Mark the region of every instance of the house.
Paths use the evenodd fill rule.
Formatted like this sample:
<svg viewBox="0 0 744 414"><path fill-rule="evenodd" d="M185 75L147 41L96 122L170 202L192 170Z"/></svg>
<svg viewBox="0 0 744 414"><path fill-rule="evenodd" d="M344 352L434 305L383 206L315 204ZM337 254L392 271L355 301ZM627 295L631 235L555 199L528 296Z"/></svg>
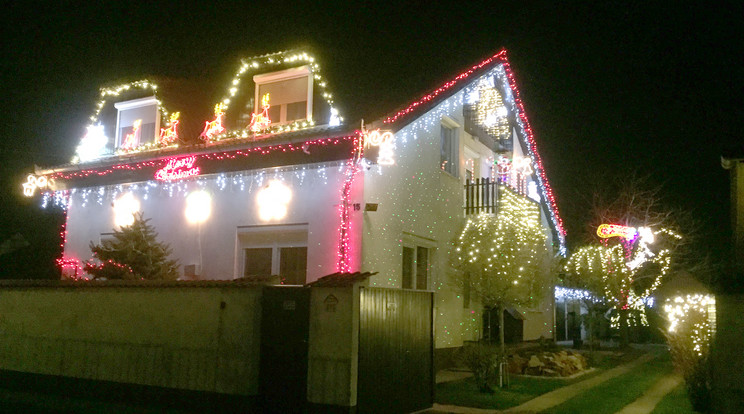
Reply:
<svg viewBox="0 0 744 414"><path fill-rule="evenodd" d="M343 103L335 102L330 88L313 56L300 52L282 52L241 60L218 102L205 101L196 87L174 81L143 80L103 89L73 163L36 170L22 186L28 196L40 195L43 205L58 204L66 209L66 224L62 230L64 254L59 261L65 278L85 278L81 263L92 258L89 245L110 238L115 227L131 224L133 212L141 212L159 232L159 239L169 244L182 268L182 280L222 280L278 275L282 284L303 285L335 272L376 272L368 286L435 291L435 345L442 353L482 337L481 309L452 285L448 248L463 226L466 216L483 211L494 212L507 195L536 206L552 255L565 254L565 233L510 64L503 50L455 75L451 80L376 121L343 120ZM523 318L523 340L554 337L554 314L552 294L535 308L512 310Z"/></svg>
<svg viewBox="0 0 744 414"><path fill-rule="evenodd" d="M741 271L744 267L744 150L740 147L729 149L722 154L721 163L724 169L729 170L730 178L730 211L732 235L731 242L732 246L731 263L726 275L722 275L715 288L716 293L715 314L716 321L715 332L710 352L711 376L711 406L713 411L729 413L741 412L744 408L744 357L741 350L744 345L744 322L741 317L744 307L744 275Z"/></svg>

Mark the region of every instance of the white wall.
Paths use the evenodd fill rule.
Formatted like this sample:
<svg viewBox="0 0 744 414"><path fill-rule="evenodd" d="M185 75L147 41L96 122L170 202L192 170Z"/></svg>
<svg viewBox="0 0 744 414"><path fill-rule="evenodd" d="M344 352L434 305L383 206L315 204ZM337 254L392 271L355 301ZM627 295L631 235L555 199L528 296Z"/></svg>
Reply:
<svg viewBox="0 0 744 414"><path fill-rule="evenodd" d="M64 256L85 260L91 258L89 242L99 243L101 233L111 233L114 226L112 202L118 195L131 190L141 204L141 210L159 234L159 240L169 243L173 251L173 258L178 259L181 265L202 264L202 279L229 279L242 276L242 254L236 246L239 226L256 226L306 223L308 231L308 282L336 271L339 220L339 207L344 165L337 164L309 166L304 170L277 172L266 170L257 173L227 176L223 179L216 175L203 176L191 181L183 181L168 185L160 183L155 187L143 184L107 187L99 204L98 188L75 190L68 210L67 237ZM272 179L282 180L293 192L286 217L280 220L262 221L258 216L256 198L258 191ZM212 195L212 210L210 218L200 226L188 223L184 217L185 197L195 189L204 189ZM361 181L354 187L361 191Z"/></svg>
<svg viewBox="0 0 744 414"><path fill-rule="evenodd" d="M475 178L490 176L489 166L496 156L491 150L465 132L462 108L464 92L460 91L395 134L395 166L374 165L364 171L364 202L379 203L378 211L364 213L363 256L362 270L380 272L370 280L370 286L389 287L401 287L402 267L402 244L417 240L421 245L433 248L429 286L435 293L435 342L437 348L462 346L463 341L477 340L481 337L482 311L479 305L473 301L470 308L464 308L459 289L453 285L448 260L449 246L462 228L465 218L463 209L466 153L480 158ZM553 336L553 296L547 292L545 301L531 309L520 309L526 319L524 326L524 339L528 340ZM455 177L440 169L440 128L443 123L452 126L457 125L459 134L459 176ZM522 155L521 146L515 143L515 155ZM543 217L543 224L547 230L548 222ZM549 236L549 246L553 239Z"/></svg>

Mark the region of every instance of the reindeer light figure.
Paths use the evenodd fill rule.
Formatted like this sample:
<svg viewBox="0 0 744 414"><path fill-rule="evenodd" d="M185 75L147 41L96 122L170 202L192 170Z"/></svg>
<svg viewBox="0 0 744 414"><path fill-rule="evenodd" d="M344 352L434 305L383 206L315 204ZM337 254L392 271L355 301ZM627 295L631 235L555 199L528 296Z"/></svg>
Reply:
<svg viewBox="0 0 744 414"><path fill-rule="evenodd" d="M204 131L200 134L200 138L208 142L215 136L224 132L226 130L222 125L224 114L223 108L225 107L220 103L215 106L214 114L215 112L215 120L210 122L206 120Z"/></svg>
<svg viewBox="0 0 744 414"><path fill-rule="evenodd" d="M141 132L140 133L140 129L142 121L141 119L136 119L133 124L133 129L131 133L127 134L120 148L124 150L133 150L139 145Z"/></svg>
<svg viewBox="0 0 744 414"><path fill-rule="evenodd" d="M176 112L170 115L170 126L167 128L161 128L159 137L157 141L159 145L166 145L174 143L178 140L177 126L179 121L180 112Z"/></svg>
<svg viewBox="0 0 744 414"><path fill-rule="evenodd" d="M271 123L268 113L270 106L269 102L270 96L268 92L261 98L262 112L260 113L256 113L252 114L252 118L249 125L249 130L255 133L268 129Z"/></svg>

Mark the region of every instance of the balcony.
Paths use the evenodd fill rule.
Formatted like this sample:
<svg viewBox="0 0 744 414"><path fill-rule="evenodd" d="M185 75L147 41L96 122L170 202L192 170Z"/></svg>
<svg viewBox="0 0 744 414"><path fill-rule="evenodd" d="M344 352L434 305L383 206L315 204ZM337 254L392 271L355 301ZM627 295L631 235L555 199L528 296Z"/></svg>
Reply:
<svg viewBox="0 0 744 414"><path fill-rule="evenodd" d="M476 178L473 182L469 178L464 185L465 191L465 215L476 215L482 213L489 213L493 214L497 212L498 208L499 190L500 183L496 180L492 180L489 178Z"/></svg>
<svg viewBox="0 0 744 414"><path fill-rule="evenodd" d="M463 107L464 129L467 133L476 138L495 152L507 152L512 151L513 147L510 133L500 137L489 133L486 127L479 122L475 108L473 105L466 104Z"/></svg>
<svg viewBox="0 0 744 414"><path fill-rule="evenodd" d="M540 202L533 199L527 196L525 183L504 181L484 177L473 180L466 180L464 187L464 209L466 215L476 215L482 213L495 214L504 208L515 208L525 214L540 214Z"/></svg>

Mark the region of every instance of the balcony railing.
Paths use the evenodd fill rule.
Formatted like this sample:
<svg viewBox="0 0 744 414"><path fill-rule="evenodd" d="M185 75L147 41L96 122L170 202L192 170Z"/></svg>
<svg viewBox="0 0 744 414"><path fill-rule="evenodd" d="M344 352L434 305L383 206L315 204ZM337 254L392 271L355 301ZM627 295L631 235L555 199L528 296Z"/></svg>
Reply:
<svg viewBox="0 0 744 414"><path fill-rule="evenodd" d="M465 186L465 214L470 215L484 213L497 213L497 208L499 193L498 189L499 185L498 181L487 178L476 178L474 181L466 180Z"/></svg>

